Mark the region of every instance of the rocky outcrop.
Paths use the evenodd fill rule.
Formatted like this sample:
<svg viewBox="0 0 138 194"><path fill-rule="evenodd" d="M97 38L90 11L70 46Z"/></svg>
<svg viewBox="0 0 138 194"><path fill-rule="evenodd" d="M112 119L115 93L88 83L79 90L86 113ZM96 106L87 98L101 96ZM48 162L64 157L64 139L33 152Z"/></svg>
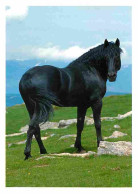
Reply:
<svg viewBox="0 0 138 194"><path fill-rule="evenodd" d="M87 153L71 153L73 154L69 153L60 153L58 154L56 153L43 156L40 157L35 160L39 160L45 158L53 158L55 156L64 156L75 157L79 157L83 158L87 157L91 155L95 155L96 153L92 151L88 151Z"/></svg>
<svg viewBox="0 0 138 194"><path fill-rule="evenodd" d="M108 137L104 137L104 140L112 138L116 138L128 135L125 133L123 133L119 131L114 131L112 135Z"/></svg>
<svg viewBox="0 0 138 194"><path fill-rule="evenodd" d="M41 130L52 129L58 129L59 123L57 122L49 122L49 121L43 124L40 124L40 128ZM28 128L28 125L25 126L20 129L21 132L27 132Z"/></svg>
<svg viewBox="0 0 138 194"><path fill-rule="evenodd" d="M40 124L40 128L41 130L52 129L66 128L72 124L76 124L77 123L77 119L69 119L67 120L61 120L58 122L49 122L49 121L43 124ZM104 120L108 121L112 121L116 119L123 119L127 117L132 115L132 111L128 112L123 115L120 115L120 114L116 117L101 117L101 121L105 121ZM25 126L20 129L20 133L9 134L5 136L7 137L12 136L14 136L21 135L27 132L28 128L28 125ZM86 116L85 119L85 121L86 125L90 125L94 124L94 122L93 118L90 118ZM114 128L120 128L120 126L118 125L114 125Z"/></svg>
<svg viewBox="0 0 138 194"><path fill-rule="evenodd" d="M123 141L113 142L101 141L99 146L98 149L97 155L101 155L106 154L111 155L128 156L132 154L132 143L130 142Z"/></svg>
<svg viewBox="0 0 138 194"><path fill-rule="evenodd" d="M49 154L42 156L36 159L36 160L40 160L46 158L57 158L59 155L61 159L61 156L78 157L84 158L88 157L92 155L113 155L124 156L128 156L132 154L132 143L130 142L123 141L113 142L101 141L99 147L98 146L98 151L97 153L92 151L85 152L81 153L60 153L56 154L58 153Z"/></svg>

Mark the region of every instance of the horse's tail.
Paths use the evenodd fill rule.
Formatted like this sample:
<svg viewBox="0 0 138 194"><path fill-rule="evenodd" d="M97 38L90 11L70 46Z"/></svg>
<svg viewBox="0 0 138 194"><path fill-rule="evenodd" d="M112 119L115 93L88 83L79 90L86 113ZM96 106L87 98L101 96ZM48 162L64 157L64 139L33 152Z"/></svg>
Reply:
<svg viewBox="0 0 138 194"><path fill-rule="evenodd" d="M42 123L45 123L48 119L49 121L50 116L53 115L53 110L52 103L56 101L57 100L53 97L55 96L50 95L40 96L41 95L36 96L38 95L31 97L29 98L34 102L35 106L33 115L30 121L29 125L32 126Z"/></svg>
<svg viewBox="0 0 138 194"><path fill-rule="evenodd" d="M30 121L29 125L32 126L33 126L37 125L41 123L45 123L48 119L49 121L50 116L53 115L53 108L52 104L54 104L59 105L58 101L55 95L47 93L48 94L44 94L44 93L39 91L39 92L32 90L34 89L24 87L23 89L22 85L24 85L20 83L19 88L21 95L24 101L30 116Z"/></svg>

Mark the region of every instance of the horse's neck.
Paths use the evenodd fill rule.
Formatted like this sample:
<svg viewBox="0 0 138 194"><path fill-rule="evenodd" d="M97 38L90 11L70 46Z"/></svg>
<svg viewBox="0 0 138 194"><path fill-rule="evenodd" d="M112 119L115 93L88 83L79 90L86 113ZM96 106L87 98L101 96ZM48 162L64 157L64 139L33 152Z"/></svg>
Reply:
<svg viewBox="0 0 138 194"><path fill-rule="evenodd" d="M100 60L96 60L91 62L92 67L94 67L100 74L102 78L106 81L107 81L107 76L108 70L107 69L106 62L102 59Z"/></svg>
<svg viewBox="0 0 138 194"><path fill-rule="evenodd" d="M98 52L100 51L96 50L93 52L91 50L89 51L75 60L66 67L69 68L74 69L78 68L80 71L85 69L86 70L87 68L90 69L94 67L100 74L102 78L106 81L107 81L107 70L105 58L103 55L103 52Z"/></svg>

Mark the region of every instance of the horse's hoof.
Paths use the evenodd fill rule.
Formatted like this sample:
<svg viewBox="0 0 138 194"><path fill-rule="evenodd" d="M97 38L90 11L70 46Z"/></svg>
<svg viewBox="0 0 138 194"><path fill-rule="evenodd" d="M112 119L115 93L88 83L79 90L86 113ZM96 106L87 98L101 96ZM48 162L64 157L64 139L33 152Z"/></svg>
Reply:
<svg viewBox="0 0 138 194"><path fill-rule="evenodd" d="M42 150L41 149L40 154L47 154L47 153L46 149Z"/></svg>
<svg viewBox="0 0 138 194"><path fill-rule="evenodd" d="M26 160L32 157L31 155L26 155L24 160Z"/></svg>
<svg viewBox="0 0 138 194"><path fill-rule="evenodd" d="M103 139L97 142L97 147L99 147L101 141L105 141Z"/></svg>
<svg viewBox="0 0 138 194"><path fill-rule="evenodd" d="M83 150L78 151L78 153L82 154L87 152L85 151L87 150L81 149Z"/></svg>
<svg viewBox="0 0 138 194"><path fill-rule="evenodd" d="M86 153L85 149L82 147L81 148L77 148L77 152L80 153Z"/></svg>

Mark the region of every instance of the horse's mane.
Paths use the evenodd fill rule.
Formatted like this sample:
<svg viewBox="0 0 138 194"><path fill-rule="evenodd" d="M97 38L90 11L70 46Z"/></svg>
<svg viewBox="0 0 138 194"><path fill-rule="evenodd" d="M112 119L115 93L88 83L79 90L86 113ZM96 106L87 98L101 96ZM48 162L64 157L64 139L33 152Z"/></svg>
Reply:
<svg viewBox="0 0 138 194"><path fill-rule="evenodd" d="M104 44L102 44L96 47L91 49L87 52L82 55L78 58L69 64L69 66L83 65L87 65L91 64L95 65L91 62L94 61L94 62L102 60L105 56L109 56L111 57L115 55L119 55L123 52L122 49L117 46L116 46L114 42L109 42L109 46L106 48L105 49Z"/></svg>

